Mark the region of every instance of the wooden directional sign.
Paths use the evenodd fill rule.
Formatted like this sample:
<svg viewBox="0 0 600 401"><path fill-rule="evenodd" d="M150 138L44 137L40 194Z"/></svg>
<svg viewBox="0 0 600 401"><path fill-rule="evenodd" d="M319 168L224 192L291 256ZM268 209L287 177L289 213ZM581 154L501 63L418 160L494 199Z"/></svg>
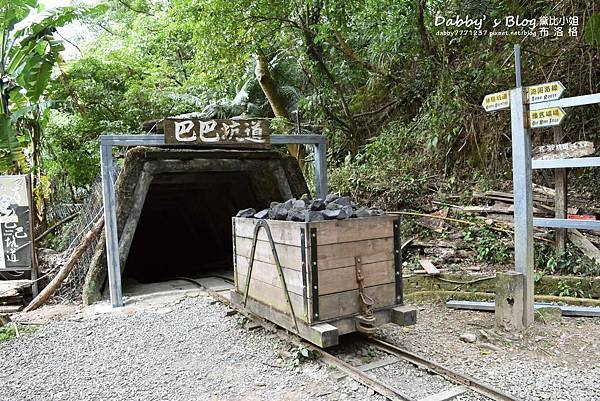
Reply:
<svg viewBox="0 0 600 401"><path fill-rule="evenodd" d="M172 145L203 146L212 147L230 147L247 148L270 149L270 128L269 121L265 119L254 119L250 120L240 119L226 119L200 120L196 118L183 118L172 117L164 119L165 144Z"/></svg>
<svg viewBox="0 0 600 401"><path fill-rule="evenodd" d="M486 95L483 100L482 105L487 112L502 109L508 108L510 105L510 100L509 91L505 91Z"/></svg>
<svg viewBox="0 0 600 401"><path fill-rule="evenodd" d="M530 104L535 103L549 101L554 100L558 100L562 95L565 89L564 85L559 81L551 82L527 87L525 92L526 98L526 102Z"/></svg>
<svg viewBox="0 0 600 401"><path fill-rule="evenodd" d="M560 124L565 116L566 115L564 111L561 107L553 107L534 111L529 111L529 128L540 128L556 126Z"/></svg>
<svg viewBox="0 0 600 401"><path fill-rule="evenodd" d="M595 148L593 142L587 141L578 141L580 142L557 144L551 144L538 146L533 149L533 160L543 160L564 159L579 158L595 154Z"/></svg>

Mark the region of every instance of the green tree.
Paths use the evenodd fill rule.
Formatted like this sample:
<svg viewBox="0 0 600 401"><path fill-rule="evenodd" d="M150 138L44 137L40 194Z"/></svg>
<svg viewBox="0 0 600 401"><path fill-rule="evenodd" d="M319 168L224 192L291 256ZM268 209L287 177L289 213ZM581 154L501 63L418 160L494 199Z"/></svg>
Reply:
<svg viewBox="0 0 600 401"><path fill-rule="evenodd" d="M60 52L64 49L62 42L54 37L57 28L87 14L101 10L100 6L94 9L81 9L73 7L58 8L41 14L41 19L35 19L33 15L43 11L37 0L12 0L1 4L0 9L0 171L16 173L32 171L37 204L38 217L43 221L42 171L41 145L42 125L48 116L49 100L44 98L44 94L50 80L54 66L61 60ZM25 158L24 147L31 145L29 164Z"/></svg>

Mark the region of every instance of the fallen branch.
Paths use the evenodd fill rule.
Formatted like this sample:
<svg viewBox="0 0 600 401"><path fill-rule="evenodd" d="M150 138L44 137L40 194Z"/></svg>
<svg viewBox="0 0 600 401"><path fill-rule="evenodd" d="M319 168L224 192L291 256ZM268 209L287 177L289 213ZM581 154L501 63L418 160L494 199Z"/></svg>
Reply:
<svg viewBox="0 0 600 401"><path fill-rule="evenodd" d="M43 305L56 291L74 268L77 262L91 244L94 238L98 236L104 224L104 218L100 217L91 230L84 236L71 255L65 264L58 273L52 280L24 310L26 312L34 310Z"/></svg>
<svg viewBox="0 0 600 401"><path fill-rule="evenodd" d="M406 215L420 217L424 217L440 219L466 225L477 225L477 223L471 221L459 219L448 217L438 216L429 214L414 212L391 211L385 213L389 214ZM491 225L486 223L491 230L505 233L509 234L514 235L514 231L497 227ZM553 241L545 238L534 236L533 238L543 242L553 243Z"/></svg>
<svg viewBox="0 0 600 401"><path fill-rule="evenodd" d="M576 229L568 229L568 237L571 242L587 257L593 260L597 263L600 263L600 251L586 236Z"/></svg>
<svg viewBox="0 0 600 401"><path fill-rule="evenodd" d="M35 238L36 243L37 242L41 240L46 236L52 232L57 228L62 225L70 221L79 215L80 211L78 211L61 220L54 224L46 230L41 234Z"/></svg>

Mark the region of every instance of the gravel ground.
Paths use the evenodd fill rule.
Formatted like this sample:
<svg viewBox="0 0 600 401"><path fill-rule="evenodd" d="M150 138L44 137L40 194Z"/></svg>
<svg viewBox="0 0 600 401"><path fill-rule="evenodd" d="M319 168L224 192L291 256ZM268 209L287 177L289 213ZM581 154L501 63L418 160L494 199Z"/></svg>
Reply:
<svg viewBox="0 0 600 401"><path fill-rule="evenodd" d="M74 308L62 320L54 321L16 339L0 343L0 400L347 400L384 400L369 389L348 378L337 381L333 376L337 371L316 361L307 361L294 368L292 361L293 348L274 334L261 328L250 330L239 315L226 316L229 309L196 290L168 298L168 304L149 297L145 308L124 308L118 312L100 313ZM600 319L560 318L536 324L521 336L511 336L493 331L493 314L468 311L453 311L441 306L421 306L416 327L387 326L379 330L379 335L410 350L494 385L524 400L600 400ZM442 378L432 376L405 363L398 363L370 371L378 378L418 398L446 389L451 385ZM351 340L331 351L355 366L389 357L384 353ZM474 343L465 343L458 338L469 331L479 339ZM455 399L461 401L485 399L470 392Z"/></svg>
<svg viewBox="0 0 600 401"><path fill-rule="evenodd" d="M245 328L239 315L226 317L226 307L201 295L193 298L186 298L173 305L143 310L88 316L80 314L44 326L34 332L0 344L0 400L250 400L342 400L347 399L384 400L378 396L367 397L368 389L351 381L332 380L329 367L315 361L307 361L294 368L289 344L262 329L249 330Z"/></svg>
<svg viewBox="0 0 600 401"><path fill-rule="evenodd" d="M429 305L420 307L417 326L401 328L390 326L380 329L380 335L384 338L451 368L475 377L523 400L582 401L600 401L600 318L547 318L545 322L537 322L521 335L513 336L493 331L493 313L451 310L441 306ZM478 338L475 343L465 343L459 339L463 333L474 333ZM456 400L481 399L477 396L465 396Z"/></svg>

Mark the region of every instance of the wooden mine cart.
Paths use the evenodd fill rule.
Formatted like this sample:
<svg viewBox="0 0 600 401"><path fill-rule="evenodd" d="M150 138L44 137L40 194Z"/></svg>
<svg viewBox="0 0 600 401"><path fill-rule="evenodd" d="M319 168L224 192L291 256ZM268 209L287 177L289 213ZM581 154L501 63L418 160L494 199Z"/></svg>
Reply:
<svg viewBox="0 0 600 401"><path fill-rule="evenodd" d="M390 322L405 325L415 323L415 311L402 307L402 280L399 227L399 220L390 216L321 221L308 223L233 217L234 270L235 288L232 292L232 300L251 312L293 332L321 347L337 345L339 335L358 331L371 333L375 326ZM251 278L248 286L248 274Z"/></svg>

